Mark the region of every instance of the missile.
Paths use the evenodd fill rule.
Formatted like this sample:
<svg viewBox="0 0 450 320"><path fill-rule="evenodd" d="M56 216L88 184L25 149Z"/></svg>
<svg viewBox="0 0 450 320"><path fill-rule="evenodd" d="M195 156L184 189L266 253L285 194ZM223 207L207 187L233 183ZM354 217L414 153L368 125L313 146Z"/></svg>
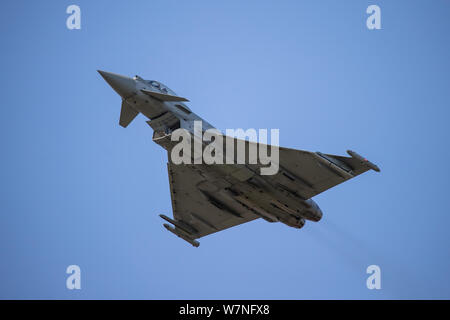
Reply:
<svg viewBox="0 0 450 320"><path fill-rule="evenodd" d="M172 224L178 228L182 230L186 233L190 235L192 235L198 233L198 232L195 228L188 224L183 221L177 221L170 218L162 214L159 215L159 216L166 221Z"/></svg>
<svg viewBox="0 0 450 320"><path fill-rule="evenodd" d="M197 241L188 237L188 236L178 231L174 228L167 224L163 224L163 225L166 229L180 238L186 241L195 247L199 247L200 243Z"/></svg>
<svg viewBox="0 0 450 320"><path fill-rule="evenodd" d="M350 179L354 177L354 176L351 171L348 171L344 169L339 165L332 160L331 157L325 155L319 152L313 152L312 154L317 160L323 164L328 168L334 173L339 176L345 179Z"/></svg>
<svg viewBox="0 0 450 320"><path fill-rule="evenodd" d="M351 150L347 150L347 153L353 158L360 161L361 163L371 169L372 169L377 172L380 172L380 170L378 166L369 161L365 158L361 156L357 153Z"/></svg>

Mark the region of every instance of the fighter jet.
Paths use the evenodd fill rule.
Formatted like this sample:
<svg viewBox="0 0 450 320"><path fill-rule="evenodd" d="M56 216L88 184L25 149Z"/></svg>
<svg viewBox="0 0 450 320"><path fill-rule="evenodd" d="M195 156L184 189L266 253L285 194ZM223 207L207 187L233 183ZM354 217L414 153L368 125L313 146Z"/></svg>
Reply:
<svg viewBox="0 0 450 320"><path fill-rule="evenodd" d="M130 77L99 70L100 75L120 96L122 100L119 125L126 128L140 112L149 119L147 122L153 130L153 141L168 151L167 166L173 213L173 219L161 213L160 217L168 223L162 224L166 229L195 247L199 246L197 239L216 232L260 218L272 223L281 222L291 227L301 229L307 221L318 222L322 217L322 211L311 198L337 185L369 170L380 171L377 166L353 151L348 150L349 157L279 147L278 172L271 175L261 175L258 169L262 167L261 163L243 163L219 164L191 163L174 164L171 160L171 153L177 142L172 141L172 134L178 129L184 129L195 136L194 121L201 121L203 131L215 128L196 114L186 105L187 99L178 95L162 83L154 80L145 80L138 76ZM245 141L246 151L255 142ZM239 139L235 139L234 143L239 143ZM204 147L208 144L202 141Z"/></svg>

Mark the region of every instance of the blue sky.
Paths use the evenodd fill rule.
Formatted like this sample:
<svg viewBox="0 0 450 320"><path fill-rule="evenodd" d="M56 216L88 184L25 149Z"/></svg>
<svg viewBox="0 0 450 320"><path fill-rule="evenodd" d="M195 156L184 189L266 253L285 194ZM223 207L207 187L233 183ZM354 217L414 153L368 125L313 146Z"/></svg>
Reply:
<svg viewBox="0 0 450 320"><path fill-rule="evenodd" d="M449 201L448 137L450 55L448 1L427 1L88 1L9 1L2 4L0 27L2 39L1 81L3 123L1 127L0 298L125 299L368 299L450 298ZM125 130L118 125L120 99L95 71L99 69L161 81L192 102L188 106L218 128L280 128L280 146L343 155L347 149L355 150L379 165L382 173L369 172L313 198L324 211L324 218L299 230L259 220L201 239L201 246L196 249L166 231L158 214L172 215L164 150L151 141L152 132L141 115ZM80 265L83 289L70 291L65 286L67 265ZM366 289L366 267L372 264L381 266L382 290ZM380 5L382 30L367 30L365 9L371 4ZM66 29L66 7L72 3L81 6L81 30Z"/></svg>

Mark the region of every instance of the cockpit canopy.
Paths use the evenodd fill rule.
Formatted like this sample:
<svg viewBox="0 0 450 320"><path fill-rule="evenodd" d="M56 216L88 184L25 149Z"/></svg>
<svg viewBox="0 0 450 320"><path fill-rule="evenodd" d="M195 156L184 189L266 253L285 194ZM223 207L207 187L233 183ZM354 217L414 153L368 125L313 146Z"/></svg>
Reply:
<svg viewBox="0 0 450 320"><path fill-rule="evenodd" d="M136 80L138 80L145 83L149 85L155 90L155 89L163 93L172 95L176 96L177 94L172 90L163 84L155 80L145 80L140 77L137 75L133 78Z"/></svg>

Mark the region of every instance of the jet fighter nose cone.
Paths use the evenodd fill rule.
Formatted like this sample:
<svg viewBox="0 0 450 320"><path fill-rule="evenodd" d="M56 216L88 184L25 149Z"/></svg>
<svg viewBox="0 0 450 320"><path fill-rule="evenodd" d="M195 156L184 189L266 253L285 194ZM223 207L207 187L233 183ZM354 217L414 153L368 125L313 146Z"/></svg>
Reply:
<svg viewBox="0 0 450 320"><path fill-rule="evenodd" d="M121 75L113 73L100 70L97 70L107 83L123 98L130 97L128 96L132 95L136 88L134 79Z"/></svg>

